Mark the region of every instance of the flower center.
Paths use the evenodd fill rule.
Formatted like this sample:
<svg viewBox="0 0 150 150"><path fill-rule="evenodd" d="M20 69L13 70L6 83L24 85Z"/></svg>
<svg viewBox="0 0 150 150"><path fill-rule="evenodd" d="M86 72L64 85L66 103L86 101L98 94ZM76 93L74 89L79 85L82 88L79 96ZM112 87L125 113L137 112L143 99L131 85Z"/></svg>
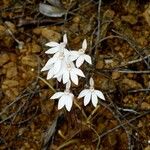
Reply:
<svg viewBox="0 0 150 150"><path fill-rule="evenodd" d="M67 69L70 71L72 67L71 68L71 64L67 64Z"/></svg>
<svg viewBox="0 0 150 150"><path fill-rule="evenodd" d="M61 48L64 49L66 45L67 44L63 42L61 43L60 44Z"/></svg>
<svg viewBox="0 0 150 150"><path fill-rule="evenodd" d="M67 89L64 91L65 95L69 95L70 91L71 90Z"/></svg>
<svg viewBox="0 0 150 150"><path fill-rule="evenodd" d="M82 54L86 53L85 52L85 50L83 49L79 49L79 52Z"/></svg>
<svg viewBox="0 0 150 150"><path fill-rule="evenodd" d="M94 87L90 87L91 92L94 92Z"/></svg>
<svg viewBox="0 0 150 150"><path fill-rule="evenodd" d="M60 58L62 60L64 57L64 53L62 52L60 52L59 56L59 60Z"/></svg>

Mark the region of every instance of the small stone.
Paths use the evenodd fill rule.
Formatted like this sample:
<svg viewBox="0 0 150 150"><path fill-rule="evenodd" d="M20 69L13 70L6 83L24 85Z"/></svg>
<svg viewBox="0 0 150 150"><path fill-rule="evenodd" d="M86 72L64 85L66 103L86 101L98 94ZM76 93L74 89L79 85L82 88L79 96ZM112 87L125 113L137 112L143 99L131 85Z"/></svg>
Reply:
<svg viewBox="0 0 150 150"><path fill-rule="evenodd" d="M103 60L99 60L96 65L97 70L98 69L102 69L104 66L105 65Z"/></svg>
<svg viewBox="0 0 150 150"><path fill-rule="evenodd" d="M146 102L142 102L141 107L141 109L148 110L150 110L150 104Z"/></svg>
<svg viewBox="0 0 150 150"><path fill-rule="evenodd" d="M146 146L148 147L144 148L144 150L150 150L150 146Z"/></svg>
<svg viewBox="0 0 150 150"><path fill-rule="evenodd" d="M8 54L4 53L2 54L0 54L0 66L2 66L9 61L9 57Z"/></svg>
<svg viewBox="0 0 150 150"><path fill-rule="evenodd" d="M38 66L37 57L33 55L29 55L22 57L21 61L23 63L21 64L27 65L33 67L37 67Z"/></svg>
<svg viewBox="0 0 150 150"><path fill-rule="evenodd" d="M9 80L7 79L3 81L2 86L2 90L5 95L12 99L13 99L17 96L19 95L19 89L18 88L19 82L15 80Z"/></svg>
<svg viewBox="0 0 150 150"><path fill-rule="evenodd" d="M32 52L33 53L37 53L41 51L41 47L37 44L33 42L32 43L30 47L30 48Z"/></svg>
<svg viewBox="0 0 150 150"><path fill-rule="evenodd" d="M113 72L112 75L112 79L116 80L120 78L121 73L117 72Z"/></svg>
<svg viewBox="0 0 150 150"><path fill-rule="evenodd" d="M135 16L131 15L126 15L128 16L122 16L121 19L126 22L127 22L133 25L137 23L137 18Z"/></svg>
<svg viewBox="0 0 150 150"><path fill-rule="evenodd" d="M18 72L17 71L17 67L15 63L11 62L7 64L4 66L4 68L6 71L6 77L10 79L11 78L16 77Z"/></svg>
<svg viewBox="0 0 150 150"><path fill-rule="evenodd" d="M150 4L149 6L145 11L143 14L143 16L150 27Z"/></svg>
<svg viewBox="0 0 150 150"><path fill-rule="evenodd" d="M34 33L38 35L41 35L45 38L50 41L56 41L56 42L60 41L61 37L61 34L55 31L48 28L43 28L39 27L41 28L37 28L33 30Z"/></svg>
<svg viewBox="0 0 150 150"><path fill-rule="evenodd" d="M3 38L3 35L5 31L6 30L4 26L0 25L0 40L2 36Z"/></svg>
<svg viewBox="0 0 150 150"><path fill-rule="evenodd" d="M116 144L117 143L117 139L115 134L113 133L111 134L109 134L108 137L109 142L112 146Z"/></svg>
<svg viewBox="0 0 150 150"><path fill-rule="evenodd" d="M133 80L125 78L125 79L122 80L122 84L124 84L127 90L128 88L128 90L131 89L138 89L142 88L142 85L139 83Z"/></svg>
<svg viewBox="0 0 150 150"><path fill-rule="evenodd" d="M2 85L4 88L5 89L7 87L15 87L19 85L19 82L15 80L10 80L6 79L8 80L4 80Z"/></svg>

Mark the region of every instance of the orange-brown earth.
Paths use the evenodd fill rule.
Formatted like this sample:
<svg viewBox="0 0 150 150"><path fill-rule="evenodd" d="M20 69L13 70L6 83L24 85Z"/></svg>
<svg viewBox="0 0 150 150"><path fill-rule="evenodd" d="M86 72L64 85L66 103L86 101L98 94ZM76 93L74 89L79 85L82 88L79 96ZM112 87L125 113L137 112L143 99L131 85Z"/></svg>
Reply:
<svg viewBox="0 0 150 150"><path fill-rule="evenodd" d="M93 0L77 1L67 0L61 1L63 6L67 12L65 16L53 18L45 16L39 13L38 5L43 1L34 0L28 0L24 1L16 0L2 0L0 3L0 150L50 150L48 149L58 150L62 149L67 150L93 150L97 149L106 150L150 150L150 52L150 2L139 0L117 0L113 1L107 0ZM58 111L57 106L57 101L49 100L54 92L51 86L56 90L63 90L64 86L54 80L46 81L46 73L40 71L48 59L48 56L44 53L47 48L44 44L50 41L60 42L64 33L67 33L68 39L68 47L71 49L80 49L83 39L87 38L88 44L88 48L87 53L90 54L94 62L92 66L88 65L84 65L82 69L87 76L93 75L95 82L95 87L103 92L106 98L105 102L100 101L98 107L94 108L91 104L84 108L82 100L75 99L75 104L70 113L65 110ZM79 86L73 86L72 91L76 96L84 87L86 80L80 79Z"/></svg>

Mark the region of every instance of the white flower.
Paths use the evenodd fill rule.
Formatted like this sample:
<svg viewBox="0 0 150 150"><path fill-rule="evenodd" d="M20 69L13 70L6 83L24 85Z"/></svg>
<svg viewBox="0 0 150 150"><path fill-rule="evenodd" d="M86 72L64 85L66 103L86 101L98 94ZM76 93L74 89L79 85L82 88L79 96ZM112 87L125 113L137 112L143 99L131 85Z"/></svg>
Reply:
<svg viewBox="0 0 150 150"><path fill-rule="evenodd" d="M60 51L64 51L68 50L65 48L67 43L67 36L65 33L63 37L63 42L60 43L60 44L56 42L50 42L44 45L51 47L53 47L49 49L44 53L49 54L54 54Z"/></svg>
<svg viewBox="0 0 150 150"><path fill-rule="evenodd" d="M53 77L57 77L56 78L61 80L61 79L63 80L63 84L65 84L71 80L74 84L78 85L78 76L82 77L86 77L85 76L82 71L82 69L81 71L78 67L77 69L74 64L72 64L74 63L68 60L69 61L65 63L67 64L64 64L60 72L55 76Z"/></svg>
<svg viewBox="0 0 150 150"><path fill-rule="evenodd" d="M69 52L71 53L71 57L70 55L72 61L76 60L76 65L78 69L84 62L85 61L90 64L92 64L91 57L89 55L85 54L85 50L87 49L87 43L86 39L85 39L82 44L82 48L80 49L78 50L80 51L73 51Z"/></svg>
<svg viewBox="0 0 150 150"><path fill-rule="evenodd" d="M70 111L73 104L74 95L70 92L70 83L69 81L66 85L66 90L63 92L58 92L53 95L50 99L59 99L58 105L58 109L60 109L64 107L66 107L67 110Z"/></svg>
<svg viewBox="0 0 150 150"><path fill-rule="evenodd" d="M56 75L57 75L58 72L64 67L63 65L67 59L68 55L69 55L69 51L68 50L64 51L66 52L60 51L54 54L54 56L48 60L48 61L45 65L41 70L41 71L45 71L49 70L47 75L47 79L50 79Z"/></svg>
<svg viewBox="0 0 150 150"><path fill-rule="evenodd" d="M85 89L81 91L78 97L79 98L85 97L84 98L84 106L86 106L90 101L91 100L94 107L96 107L98 102L98 98L103 99L101 100L105 100L105 98L102 92L98 90L95 90L94 87L94 83L93 78L90 78L90 82L89 80L90 85L90 89Z"/></svg>

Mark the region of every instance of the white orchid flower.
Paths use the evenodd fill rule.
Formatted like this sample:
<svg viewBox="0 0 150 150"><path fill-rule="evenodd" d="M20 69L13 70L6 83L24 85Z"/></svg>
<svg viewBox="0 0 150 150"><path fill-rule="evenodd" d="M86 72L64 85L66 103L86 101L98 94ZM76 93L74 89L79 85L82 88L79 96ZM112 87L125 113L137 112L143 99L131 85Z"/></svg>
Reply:
<svg viewBox="0 0 150 150"><path fill-rule="evenodd" d="M70 92L70 83L69 81L66 85L66 88L64 92L58 92L53 95L50 99L59 99L58 105L58 109L63 109L61 108L66 107L67 110L70 111L73 104L74 95Z"/></svg>
<svg viewBox="0 0 150 150"><path fill-rule="evenodd" d="M63 42L59 43L55 42L49 42L45 44L47 46L52 47L45 52L47 54L54 54L60 51L67 51L67 49L65 48L67 44L68 39L67 41L67 36L65 33L63 37Z"/></svg>
<svg viewBox="0 0 150 150"><path fill-rule="evenodd" d="M67 64L64 64L60 72L55 76L53 77L58 79L60 80L62 79L63 80L63 84L65 84L71 80L74 84L78 85L78 76L83 77L85 77L84 73L78 68L76 68L74 64L72 64L74 63L68 60L69 61L65 63Z"/></svg>
<svg viewBox="0 0 150 150"><path fill-rule="evenodd" d="M94 87L94 83L93 78L90 78L89 85L90 83L90 89L85 89L81 91L78 97L79 98L85 97L84 98L84 105L85 107L88 103L89 105L90 100L91 100L94 107L96 107L98 102L98 98L103 99L101 100L105 100L105 98L102 92L98 90L95 90Z"/></svg>
<svg viewBox="0 0 150 150"><path fill-rule="evenodd" d="M64 62L66 61L68 56L69 56L69 52L67 49L64 53L64 51L60 51L54 54L54 56L48 60L48 61L45 65L41 70L41 71L45 71L49 70L47 76L47 80L50 79L56 75L57 75L57 74L63 67Z"/></svg>
<svg viewBox="0 0 150 150"><path fill-rule="evenodd" d="M89 55L85 54L85 52L87 48L87 42L85 38L82 44L82 48L77 51L73 51L69 52L71 53L71 56L70 57L72 61L76 60L76 65L78 69L84 62L85 61L90 64L92 64L91 57Z"/></svg>

